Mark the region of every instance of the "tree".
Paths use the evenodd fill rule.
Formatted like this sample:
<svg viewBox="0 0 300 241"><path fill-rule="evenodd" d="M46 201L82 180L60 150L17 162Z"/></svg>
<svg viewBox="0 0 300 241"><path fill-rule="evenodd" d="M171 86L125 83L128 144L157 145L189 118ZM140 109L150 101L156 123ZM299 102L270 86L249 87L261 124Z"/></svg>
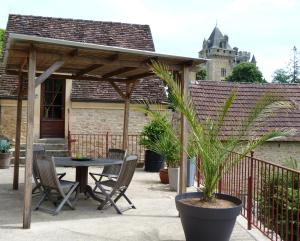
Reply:
<svg viewBox="0 0 300 241"><path fill-rule="evenodd" d="M260 83L264 83L266 82L261 72L255 64L248 62L242 62L234 67L232 72L226 79L227 81L236 82L241 82Z"/></svg>
<svg viewBox="0 0 300 241"><path fill-rule="evenodd" d="M196 80L205 80L207 76L207 72L206 69L201 66L199 67L198 68L196 74Z"/></svg>
<svg viewBox="0 0 300 241"><path fill-rule="evenodd" d="M287 71L283 69L278 69L276 70L275 70L272 77L273 77L272 82L275 83L289 83L290 81L290 77Z"/></svg>
<svg viewBox="0 0 300 241"><path fill-rule="evenodd" d="M272 82L275 83L300 83L300 64L298 54L299 56L299 52L296 47L295 45L293 49L292 48L293 54L293 55L290 60L288 65L284 70L283 68L275 70L273 74L273 78Z"/></svg>
<svg viewBox="0 0 300 241"><path fill-rule="evenodd" d="M297 50L296 46L294 46L292 50L293 52L293 56L291 60L290 61L288 69L289 69L291 83L296 83L300 82L300 68L298 54L300 53Z"/></svg>
<svg viewBox="0 0 300 241"><path fill-rule="evenodd" d="M0 58L2 55L2 51L4 42L4 38L5 30L1 29L0 30Z"/></svg>

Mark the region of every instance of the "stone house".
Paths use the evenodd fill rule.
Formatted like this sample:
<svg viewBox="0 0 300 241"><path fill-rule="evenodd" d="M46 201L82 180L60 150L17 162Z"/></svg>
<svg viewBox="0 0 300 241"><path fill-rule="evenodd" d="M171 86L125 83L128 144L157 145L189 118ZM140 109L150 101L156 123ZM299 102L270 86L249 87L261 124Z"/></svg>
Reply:
<svg viewBox="0 0 300 241"><path fill-rule="evenodd" d="M216 81L225 80L226 76L230 75L232 71L234 66L242 62L249 62L251 53L246 51L241 51L236 47L231 48L229 44L229 38L227 35L223 35L217 26L213 30L209 38L203 41L202 49L199 53L199 57L203 58L207 58L208 60L204 66L207 71L207 80L211 80ZM256 64L256 60L253 54L251 61L252 63Z"/></svg>
<svg viewBox="0 0 300 241"><path fill-rule="evenodd" d="M291 128L296 130L295 135L280 139L268 142L258 148L254 152L254 156L259 159L265 160L282 164L291 157L296 159L300 165L300 112L299 108L300 102L300 85L296 84L261 84L239 83L235 83L223 81L201 81L196 84L191 85L190 90L193 101L199 118L203 120L210 116L216 116L218 108L222 105L230 93L234 88L237 92L237 97L229 113L222 130L222 137L225 141L240 125L240 122L249 112L259 98L265 93L273 93L277 96L295 103L296 108L291 111L281 110L268 118L264 125L255 126L253 130L250 134L253 136L261 134L271 129Z"/></svg>
<svg viewBox="0 0 300 241"><path fill-rule="evenodd" d="M35 140L42 138L66 138L69 126L73 133L121 133L123 125L123 101L109 83L90 80L81 81L69 79L63 80L47 80L35 90L35 123L34 134ZM151 51L155 51L155 49L149 25L132 24L68 19L19 15L9 15L6 31L6 38L9 33L22 34L96 44ZM161 80L150 77L145 77L136 86L131 99L129 134L140 133L144 125L148 121L146 116L136 109L145 100L154 104L164 104L167 100L165 90ZM0 65L0 124L3 134L12 139L15 138L17 95L18 76L6 75ZM26 134L26 101L23 101L22 128L22 142ZM134 68L121 69L120 74L125 73L135 75ZM102 67L98 65L88 71L92 75L94 69ZM104 75L109 76L114 70L108 70ZM112 55L110 61L119 58ZM150 82L146 80L152 78ZM121 89L126 87L121 85Z"/></svg>

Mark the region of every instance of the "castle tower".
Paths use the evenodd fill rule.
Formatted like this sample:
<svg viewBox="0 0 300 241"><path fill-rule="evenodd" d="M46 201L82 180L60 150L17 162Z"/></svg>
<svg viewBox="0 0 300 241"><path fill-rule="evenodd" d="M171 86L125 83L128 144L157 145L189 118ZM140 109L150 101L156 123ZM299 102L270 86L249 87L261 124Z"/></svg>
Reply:
<svg viewBox="0 0 300 241"><path fill-rule="evenodd" d="M229 44L229 38L227 35L223 35L217 26L213 30L208 40L204 39L202 49L199 53L199 57L209 59L205 65L207 72L207 79L216 81L225 80L226 76L228 76L232 71L233 67L237 64L241 62L248 62L250 58L250 53L245 51L239 51L237 47L231 48Z"/></svg>

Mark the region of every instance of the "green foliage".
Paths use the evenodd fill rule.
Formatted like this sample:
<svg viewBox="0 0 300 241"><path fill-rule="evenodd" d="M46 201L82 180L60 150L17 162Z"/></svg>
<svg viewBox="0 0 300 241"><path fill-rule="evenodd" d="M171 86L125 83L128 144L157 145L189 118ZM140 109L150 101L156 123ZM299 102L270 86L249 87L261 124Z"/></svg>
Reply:
<svg viewBox="0 0 300 241"><path fill-rule="evenodd" d="M166 163L168 167L177 167L179 162L179 158L180 148L179 141L175 131L171 125L166 114L161 111L153 111L149 109L145 108L142 111L148 115L151 120L149 124L145 126L143 131L141 135L140 144L145 146L146 148L159 154L163 156Z"/></svg>
<svg viewBox="0 0 300 241"><path fill-rule="evenodd" d="M277 137L287 136L293 133L293 130L273 130L268 132L257 138L250 137L246 144L242 145L242 138L248 135L256 121L263 122L266 118L277 110L283 108L289 109L294 107L291 102L282 101L277 97L271 94L267 94L261 98L255 106L250 112L249 116L245 117L243 124L240 130L235 130L236 135L234 135L225 142L220 139L220 133L225 120L232 105L237 95L236 90L232 92L224 103L219 113L217 118L208 118L203 121L198 119L197 114L194 108L192 100L190 96L182 96L179 85L170 74L167 67L157 62L153 62L152 67L152 71L160 78L165 81L168 87L172 89L173 97L172 101L177 111L183 114L186 118L189 124L190 132L194 139L194 144L195 154L201 157L202 165L201 172L204 178L204 185L202 190L204 194L204 201L210 201L214 198L214 194L222 171L226 172L230 168L241 160L253 149L267 141ZM237 148L238 146L241 153L231 163L231 165L224 165L230 157L230 153Z"/></svg>
<svg viewBox="0 0 300 241"><path fill-rule="evenodd" d="M242 62L234 67L232 73L228 76L226 78L227 81L236 82L240 82L259 83L264 83L266 82L261 72L255 64L248 62Z"/></svg>
<svg viewBox="0 0 300 241"><path fill-rule="evenodd" d="M205 68L201 67L199 67L196 73L196 80L205 80L207 76L207 72Z"/></svg>
<svg viewBox="0 0 300 241"><path fill-rule="evenodd" d="M1 29L0 30L0 58L2 56L2 52L4 43L4 38L5 30Z"/></svg>
<svg viewBox="0 0 300 241"><path fill-rule="evenodd" d="M275 83L300 83L300 67L299 56L299 52L296 47L295 45L293 49L292 48L293 54L293 56L291 57L289 62L286 68L285 69L281 68L274 71L273 75L273 79L272 82Z"/></svg>
<svg viewBox="0 0 300 241"><path fill-rule="evenodd" d="M275 83L289 83L290 81L290 77L287 71L283 69L277 69L273 74L273 78L272 82Z"/></svg>
<svg viewBox="0 0 300 241"><path fill-rule="evenodd" d="M4 139L0 139L0 153L9 153L9 152L11 145L9 141Z"/></svg>
<svg viewBox="0 0 300 241"><path fill-rule="evenodd" d="M298 176L292 174L285 171L282 172L277 170L276 169L270 172L265 172L261 174L262 180L262 187L259 200L258 201L258 209L259 219L269 228L277 232L284 241L290 240L292 227L293 225L293 240L297 240L297 212L298 198L300 187L298 184ZM276 218L273 219L267 217L272 215L273 213Z"/></svg>
<svg viewBox="0 0 300 241"><path fill-rule="evenodd" d="M169 123L167 117L168 116L162 115L157 112L158 113L153 113L153 117L150 123L144 126L140 139L139 144L144 146L147 149L151 150L153 145L166 131L166 129Z"/></svg>

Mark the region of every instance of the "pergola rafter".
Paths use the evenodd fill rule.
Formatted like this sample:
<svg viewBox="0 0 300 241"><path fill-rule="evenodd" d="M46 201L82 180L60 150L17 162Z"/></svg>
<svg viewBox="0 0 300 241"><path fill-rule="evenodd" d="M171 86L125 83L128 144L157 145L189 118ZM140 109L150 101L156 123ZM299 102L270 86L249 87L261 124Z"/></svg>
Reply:
<svg viewBox="0 0 300 241"><path fill-rule="evenodd" d="M32 181L31 177L32 173L34 113L35 93L35 87L40 85L44 80L53 78L103 81L108 81L124 101L123 144L123 148L126 149L128 144L128 131L130 99L136 85L140 79L153 75L149 65L153 60L161 62L169 66L170 70L181 73L181 81L182 93L187 94L189 79L189 72L197 65L207 61L203 59L166 55L153 52L77 42L26 35L9 33L8 39L4 57L4 62L6 73L19 75L18 107L17 108L16 147L20 148L21 121L22 107L22 82L26 75L28 79L27 112L27 129L24 196L23 225L24 228L30 228L31 218L31 201ZM185 192L186 186L186 155L182 147L180 158L180 193ZM184 116L181 114L181 145L186 147L187 141L187 125ZM18 179L18 161L15 166L14 184L14 188L17 189ZM24 59L29 58L27 71L24 68ZM120 88L119 83L125 83L125 91ZM91 71L93 75L88 75ZM15 156L18 157L19 153Z"/></svg>

